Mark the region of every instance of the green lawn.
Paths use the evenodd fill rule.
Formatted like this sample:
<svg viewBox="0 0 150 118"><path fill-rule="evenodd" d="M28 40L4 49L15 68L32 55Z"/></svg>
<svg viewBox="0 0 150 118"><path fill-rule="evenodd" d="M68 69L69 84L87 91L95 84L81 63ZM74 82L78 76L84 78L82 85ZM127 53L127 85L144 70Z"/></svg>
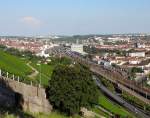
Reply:
<svg viewBox="0 0 150 118"><path fill-rule="evenodd" d="M109 115L98 108L97 107L93 107L95 108L92 108L92 111L107 118L111 117Z"/></svg>
<svg viewBox="0 0 150 118"><path fill-rule="evenodd" d="M25 59L23 59L19 57L9 54L8 53L1 50L0 51L0 69L5 70L3 71L8 71L8 72L25 79L29 79L28 76L29 75L33 72L33 70L26 64L30 61L24 58ZM35 68L39 71L39 74L34 78L32 78L33 82L34 80L38 80L40 83L40 72L41 74L41 84L45 86L46 85L48 85L48 82L51 76L52 70L53 70L53 66L52 66L45 64L41 64L41 70L39 65L37 65L38 61L37 60L35 61L36 60L32 61L30 65Z"/></svg>
<svg viewBox="0 0 150 118"><path fill-rule="evenodd" d="M126 110L122 107L121 106L110 101L107 97L102 94L100 94L99 101L99 103L101 106L114 114L118 114L122 116L120 117L127 117L127 116L131 118L133 118L133 115Z"/></svg>
<svg viewBox="0 0 150 118"><path fill-rule="evenodd" d="M53 112L55 113L48 114L50 115L42 114L33 114L33 117L36 118L70 118L68 117L60 114ZM7 114L2 117L4 118L17 118L17 116L11 115L7 115Z"/></svg>
<svg viewBox="0 0 150 118"><path fill-rule="evenodd" d="M52 113L46 115L46 114L41 113L37 114L34 114L32 115L36 118L70 118L66 116L56 112L52 112Z"/></svg>
<svg viewBox="0 0 150 118"><path fill-rule="evenodd" d="M4 70L10 72L8 73L12 73L16 75L21 77L25 77L31 73L32 73L32 69L27 66L25 61L21 59L20 58L9 54L1 50L0 51L0 68Z"/></svg>
<svg viewBox="0 0 150 118"><path fill-rule="evenodd" d="M69 116L66 116L57 112L53 112L48 114L40 113L30 113L32 117L33 115L33 118L70 118ZM1 118L17 118L17 116L15 116L12 114L6 114ZM71 117L72 118L82 118L78 115Z"/></svg>
<svg viewBox="0 0 150 118"><path fill-rule="evenodd" d="M52 66L45 64L40 64L39 66L37 61L32 61L31 66L35 68L39 71L39 73L36 77L35 79L37 79L40 83L40 75L41 77L41 84L45 86L46 85L48 85L48 81L49 81L53 70L53 66Z"/></svg>

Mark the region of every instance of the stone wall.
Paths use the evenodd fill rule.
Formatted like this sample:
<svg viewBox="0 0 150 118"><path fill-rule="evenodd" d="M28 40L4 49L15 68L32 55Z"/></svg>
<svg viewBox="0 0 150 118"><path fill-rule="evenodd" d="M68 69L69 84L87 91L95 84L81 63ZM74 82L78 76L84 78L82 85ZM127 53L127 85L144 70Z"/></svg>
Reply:
<svg viewBox="0 0 150 118"><path fill-rule="evenodd" d="M0 86L0 106L7 106L5 107L15 106L15 93L11 91Z"/></svg>
<svg viewBox="0 0 150 118"><path fill-rule="evenodd" d="M11 79L6 78L1 76L0 79L4 81L5 85L5 86L1 84L2 85L0 89L0 96L3 96L4 99L0 101L1 103L4 100L7 102L8 100L11 101L12 104L9 105L17 104L16 103L20 105L24 111L37 112L44 112L46 113L51 112L52 108L52 107L49 103L49 102L46 98L46 96L45 89L41 87L36 87L19 82ZM12 94L10 98L10 93ZM5 92L8 91L10 92Z"/></svg>

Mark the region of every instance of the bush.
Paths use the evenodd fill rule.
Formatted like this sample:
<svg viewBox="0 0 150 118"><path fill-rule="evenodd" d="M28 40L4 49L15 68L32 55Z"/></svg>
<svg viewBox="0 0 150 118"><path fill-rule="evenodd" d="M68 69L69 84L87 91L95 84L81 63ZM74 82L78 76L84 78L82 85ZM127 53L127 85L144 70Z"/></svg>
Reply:
<svg viewBox="0 0 150 118"><path fill-rule="evenodd" d="M88 68L84 66L78 65L69 65L71 66L65 65L59 65L58 67L57 65L53 72L51 79L49 83L49 87L47 89L48 97L50 102L53 106L55 108L62 112L64 112L68 115L72 115L78 113L79 113L81 107L91 108L90 107L94 104L98 103L98 91L96 86L92 78L92 75Z"/></svg>

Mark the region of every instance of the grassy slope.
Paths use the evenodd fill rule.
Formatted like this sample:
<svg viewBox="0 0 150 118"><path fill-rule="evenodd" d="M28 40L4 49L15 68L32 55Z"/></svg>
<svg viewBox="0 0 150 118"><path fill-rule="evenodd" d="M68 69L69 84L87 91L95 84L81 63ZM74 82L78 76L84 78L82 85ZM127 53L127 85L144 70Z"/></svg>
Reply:
<svg viewBox="0 0 150 118"><path fill-rule="evenodd" d="M33 117L36 118L68 118L70 117L66 117L62 115L55 113L50 114L52 115L48 115L38 114L34 114ZM4 115L3 118L17 118L17 116L11 115Z"/></svg>
<svg viewBox="0 0 150 118"><path fill-rule="evenodd" d="M24 61L17 57L9 54L5 52L0 50L0 68L4 70L19 76L24 77L31 73L32 71L32 69L27 66L25 61Z"/></svg>
<svg viewBox="0 0 150 118"><path fill-rule="evenodd" d="M34 114L32 115L36 118L68 118L68 117L63 115L56 112L52 112L51 114L47 114L47 115L39 113L40 114Z"/></svg>
<svg viewBox="0 0 150 118"><path fill-rule="evenodd" d="M14 74L21 77L27 78L27 77L31 72L32 74L32 70L31 68L27 66L28 60L19 58L19 57L14 56L7 53L1 50L0 51L0 68L4 70ZM41 81L42 85L47 85L51 75L53 68L52 66L44 64L41 64ZM40 81L40 66L37 65L37 61L33 61L32 63L31 61L31 66L32 66L38 70L39 72L39 73L36 78L32 78L33 80L36 79Z"/></svg>
<svg viewBox="0 0 150 118"><path fill-rule="evenodd" d="M32 67L36 68L39 72L39 73L36 78L39 82L40 80L40 72L41 74L41 81L42 85L48 85L48 81L49 81L53 70L53 66L52 66L45 64L41 64L41 68L40 70L40 66L39 64L38 66L36 61L33 61L31 64Z"/></svg>
<svg viewBox="0 0 150 118"><path fill-rule="evenodd" d="M34 114L32 113L30 114L34 117L32 118L71 118L68 116L66 116L57 112L53 112L49 114L38 113ZM17 118L17 116L15 116L12 114L6 114L1 118ZM80 116L76 115L76 116L71 117L73 118L82 118Z"/></svg>
<svg viewBox="0 0 150 118"><path fill-rule="evenodd" d="M126 110L122 107L117 104L112 103L111 101L102 94L100 94L99 100L99 104L103 107L109 111L113 112L112 113L121 115L121 117L127 117L125 116L133 117L132 114L131 114Z"/></svg>
<svg viewBox="0 0 150 118"><path fill-rule="evenodd" d="M92 108L92 111L105 117L109 118L110 116L109 115L98 108L97 107L93 107L95 108Z"/></svg>

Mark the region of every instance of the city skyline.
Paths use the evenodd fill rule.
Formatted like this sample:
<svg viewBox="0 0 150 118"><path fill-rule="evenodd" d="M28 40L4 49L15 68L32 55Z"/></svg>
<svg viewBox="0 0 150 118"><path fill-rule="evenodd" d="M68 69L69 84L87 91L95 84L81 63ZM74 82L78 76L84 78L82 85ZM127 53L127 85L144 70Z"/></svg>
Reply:
<svg viewBox="0 0 150 118"><path fill-rule="evenodd" d="M150 10L150 0L121 0L123 1L117 0L75 0L77 1L71 0L65 0L61 1L57 0L43 0L45 1L39 0L21 0L23 1L15 0L12 1L6 0L1 2L0 7L1 18L0 21L0 35L51 35L49 34L56 35L65 35L82 34L80 35L87 34L111 34L116 33L114 34L125 33L150 33L149 27L150 25L150 14L148 13Z"/></svg>

